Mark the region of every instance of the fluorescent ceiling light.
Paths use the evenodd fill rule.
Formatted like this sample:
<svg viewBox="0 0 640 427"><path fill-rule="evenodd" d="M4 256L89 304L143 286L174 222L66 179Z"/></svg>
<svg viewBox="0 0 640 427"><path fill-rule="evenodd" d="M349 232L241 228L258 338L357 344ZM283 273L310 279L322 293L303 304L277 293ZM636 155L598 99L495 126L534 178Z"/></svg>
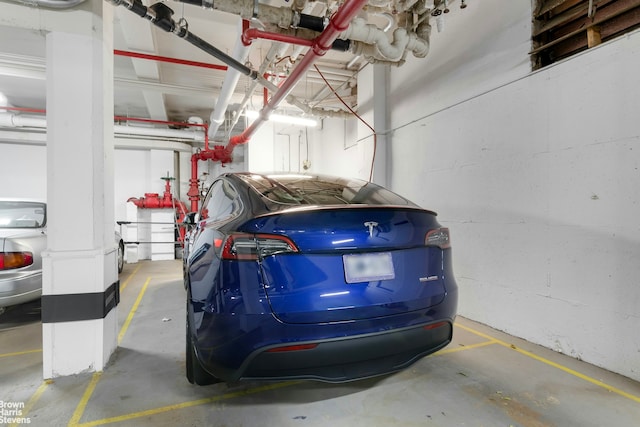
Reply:
<svg viewBox="0 0 640 427"><path fill-rule="evenodd" d="M272 114L268 117L270 121L281 123L296 125L312 127L316 127L318 124L317 120L314 119L296 116L292 116L277 114ZM246 110L246 117L252 120L254 120L259 117L260 113L256 111L250 110Z"/></svg>

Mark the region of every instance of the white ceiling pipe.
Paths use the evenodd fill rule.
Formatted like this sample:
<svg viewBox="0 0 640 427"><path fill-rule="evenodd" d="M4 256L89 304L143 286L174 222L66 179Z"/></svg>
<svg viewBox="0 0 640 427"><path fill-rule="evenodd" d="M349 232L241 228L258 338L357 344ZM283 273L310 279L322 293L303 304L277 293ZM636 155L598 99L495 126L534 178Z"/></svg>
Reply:
<svg viewBox="0 0 640 427"><path fill-rule="evenodd" d="M143 136L165 138L170 138L202 142L204 141L204 132L200 130L186 130L172 129L152 128L121 125L114 125L114 134L119 135Z"/></svg>
<svg viewBox="0 0 640 427"><path fill-rule="evenodd" d="M122 125L114 125L114 134L121 135L142 136L178 139L201 142L204 141L204 132L199 129L185 130L130 126ZM26 116L15 114L0 114L0 127L11 128L32 128L46 130L47 126L47 122L46 118L40 117Z"/></svg>
<svg viewBox="0 0 640 427"><path fill-rule="evenodd" d="M46 128L46 119L38 117L24 116L19 115L15 114L5 113L0 113L0 127L5 127L14 128L19 127L42 128Z"/></svg>
<svg viewBox="0 0 640 427"><path fill-rule="evenodd" d="M233 95L234 95L236 87L241 76L241 72L231 67L229 67L225 76L221 91L219 95L215 106L210 116L210 124L208 134L209 138L214 138L220 126L224 121L225 117L225 113ZM241 19L238 26L238 34L232 57L241 63L245 63L247 59L250 49L250 45L246 46L242 41L241 35L243 30L243 24Z"/></svg>
<svg viewBox="0 0 640 427"><path fill-rule="evenodd" d="M74 7L84 2L86 0L10 0L27 6L35 6L51 8L56 9L65 9Z"/></svg>
<svg viewBox="0 0 640 427"><path fill-rule="evenodd" d="M307 0L294 0L292 7L295 10L300 12L304 10L307 5Z"/></svg>
<svg viewBox="0 0 640 427"><path fill-rule="evenodd" d="M156 138L152 139L139 136L116 135L114 139L114 148L118 149L153 150L179 151L189 153L193 151L191 143ZM45 129L40 129L29 132L19 131L12 131L0 129L0 141L7 143L40 146L46 147L47 143Z"/></svg>
<svg viewBox="0 0 640 427"><path fill-rule="evenodd" d="M428 40L422 39L415 33L408 34L406 30L402 28L397 28L393 34L393 41L390 42L385 32L372 24L368 24L364 19L356 18L352 22L348 29L341 34L339 38L349 39L369 45L368 47L361 44L357 44L355 49L357 53L362 53L380 60L391 61L397 61L401 59L404 54L405 50L411 47L410 51L417 57L425 57L429 50L429 44Z"/></svg>
<svg viewBox="0 0 640 427"><path fill-rule="evenodd" d="M334 75L339 76L346 77L350 79L353 75L353 72L349 70L343 69L331 68L323 66L319 66L317 67L320 71L325 77L329 77L329 75ZM332 79L341 80L345 80L340 78L331 77ZM309 71L316 74L315 69Z"/></svg>
<svg viewBox="0 0 640 427"><path fill-rule="evenodd" d="M385 7L389 7L389 4L392 2L389 0L369 0L369 4L376 7L380 7L384 8Z"/></svg>
<svg viewBox="0 0 640 427"><path fill-rule="evenodd" d="M203 7L217 10L240 16L244 19L249 20L256 18L266 24L276 25L281 28L289 28L293 21L294 11L289 7L277 7L262 3L256 0L219 0L211 1L210 3L191 0L178 0L176 1L192 4L196 4Z"/></svg>
<svg viewBox="0 0 640 427"><path fill-rule="evenodd" d="M285 44L276 42L272 44L259 69L258 74L262 76L275 60L277 58L283 56L288 46ZM230 130L234 128L240 118L240 114L245 108L251 99L256 88L259 82L255 79L246 92L238 110L235 115L230 126ZM214 138L210 135L211 138Z"/></svg>

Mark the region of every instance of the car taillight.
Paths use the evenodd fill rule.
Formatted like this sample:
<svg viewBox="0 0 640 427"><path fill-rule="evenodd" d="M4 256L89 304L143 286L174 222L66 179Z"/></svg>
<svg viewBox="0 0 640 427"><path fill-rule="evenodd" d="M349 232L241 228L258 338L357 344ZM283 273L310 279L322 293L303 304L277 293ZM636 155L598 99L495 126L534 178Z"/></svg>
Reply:
<svg viewBox="0 0 640 427"><path fill-rule="evenodd" d="M232 234L226 238L222 252L221 258L227 260L255 260L279 253L284 253L299 252L294 243L289 238L280 235L262 234L246 234Z"/></svg>
<svg viewBox="0 0 640 427"><path fill-rule="evenodd" d="M451 247L449 229L447 228L440 228L431 230L426 234L425 239L425 246L436 246L442 249L446 249Z"/></svg>
<svg viewBox="0 0 640 427"><path fill-rule="evenodd" d="M30 252L8 252L4 253L0 253L0 270L14 269L28 266L33 264L33 254Z"/></svg>
<svg viewBox="0 0 640 427"><path fill-rule="evenodd" d="M314 349L318 347L318 344L299 344L297 345L293 345L289 346L277 347L266 351L269 353L290 352L299 351L310 350Z"/></svg>

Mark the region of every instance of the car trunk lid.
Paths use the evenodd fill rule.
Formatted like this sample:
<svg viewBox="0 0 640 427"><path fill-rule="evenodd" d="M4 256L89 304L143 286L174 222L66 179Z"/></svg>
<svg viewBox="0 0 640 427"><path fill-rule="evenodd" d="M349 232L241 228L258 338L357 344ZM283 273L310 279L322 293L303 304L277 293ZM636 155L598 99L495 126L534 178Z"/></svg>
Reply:
<svg viewBox="0 0 640 427"><path fill-rule="evenodd" d="M320 323L350 321L382 317L410 311L424 310L442 301L446 291L444 287L442 248L424 245L428 231L440 228L433 212L412 208L357 207L359 208L303 209L262 217L245 224L245 231L285 235L295 243L299 251L273 254L262 258L260 262L263 283L273 314L282 321L288 323Z"/></svg>

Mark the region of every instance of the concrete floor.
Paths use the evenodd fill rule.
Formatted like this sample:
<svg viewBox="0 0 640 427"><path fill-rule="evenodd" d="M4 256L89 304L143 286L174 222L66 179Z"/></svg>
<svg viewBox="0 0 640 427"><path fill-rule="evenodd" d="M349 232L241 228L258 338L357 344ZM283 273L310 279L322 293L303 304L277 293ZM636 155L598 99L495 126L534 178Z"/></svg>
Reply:
<svg viewBox="0 0 640 427"><path fill-rule="evenodd" d="M338 385L313 382L246 382L199 387L190 385L184 377L184 297L180 261L146 262L126 266L121 278L121 302L118 308L121 331L120 346L104 373L79 375L42 382L41 322L38 303L14 307L0 317L0 426L4 426L1 410L18 404L22 420L32 426L332 426L411 426L538 427L597 426L640 427L640 383L521 340L463 318L457 320L452 343L445 349L420 361L405 371L380 378Z"/></svg>

